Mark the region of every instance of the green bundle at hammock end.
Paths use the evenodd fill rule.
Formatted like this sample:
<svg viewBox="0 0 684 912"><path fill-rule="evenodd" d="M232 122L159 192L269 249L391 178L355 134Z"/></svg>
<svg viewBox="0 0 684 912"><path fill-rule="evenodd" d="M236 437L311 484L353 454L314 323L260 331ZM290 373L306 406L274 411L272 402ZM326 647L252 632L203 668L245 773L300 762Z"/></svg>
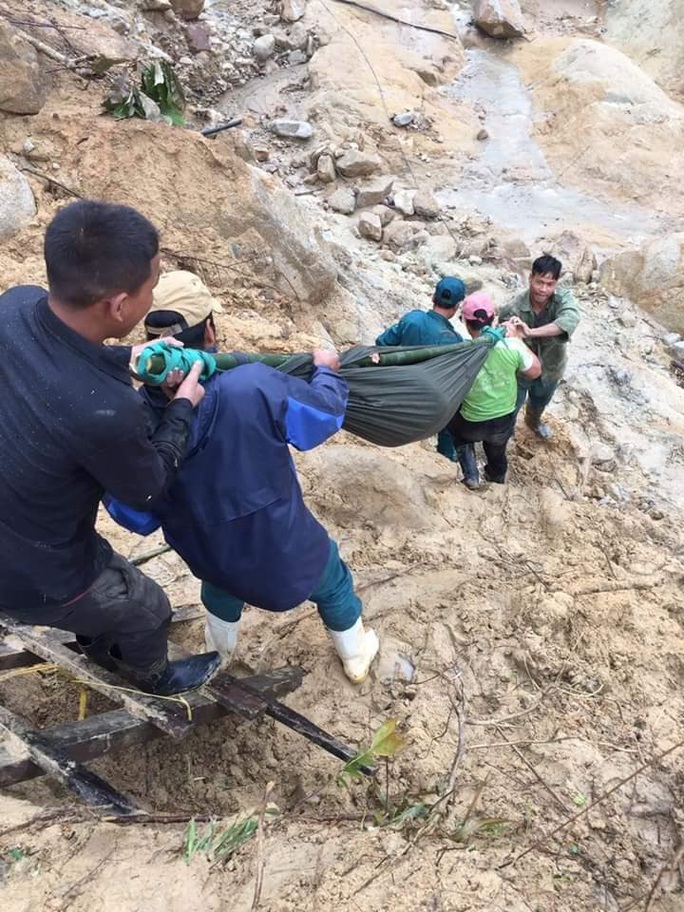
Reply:
<svg viewBox="0 0 684 912"><path fill-rule="evenodd" d="M349 397L343 428L369 442L388 447L400 446L430 437L445 427L461 405L491 348L503 335L492 330L479 341L432 347L409 346L385 348L356 346L340 354L340 374L349 384ZM143 350L137 362L136 374L146 385L162 384L172 369L188 371L198 359L203 362L202 381L245 364L260 363L308 381L313 373L313 356L309 353L288 354L266 353L210 353L171 346L163 342L153 342Z"/></svg>

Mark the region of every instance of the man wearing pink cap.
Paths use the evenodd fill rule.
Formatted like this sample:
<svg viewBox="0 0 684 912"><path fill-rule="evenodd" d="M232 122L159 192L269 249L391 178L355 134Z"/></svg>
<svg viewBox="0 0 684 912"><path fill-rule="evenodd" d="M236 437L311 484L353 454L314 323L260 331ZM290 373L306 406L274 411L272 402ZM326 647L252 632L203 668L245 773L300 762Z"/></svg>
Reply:
<svg viewBox="0 0 684 912"><path fill-rule="evenodd" d="M503 485L508 468L506 448L515 426L518 376L530 381L540 376L541 366L537 358L519 338L505 338L497 341L486 359L461 407L452 420L449 427L463 472L463 483L473 491L481 485L473 443L482 442L487 461L484 470L485 480ZM471 337L475 340L491 331L496 312L491 298L485 292L477 292L465 298L462 307L462 318Z"/></svg>

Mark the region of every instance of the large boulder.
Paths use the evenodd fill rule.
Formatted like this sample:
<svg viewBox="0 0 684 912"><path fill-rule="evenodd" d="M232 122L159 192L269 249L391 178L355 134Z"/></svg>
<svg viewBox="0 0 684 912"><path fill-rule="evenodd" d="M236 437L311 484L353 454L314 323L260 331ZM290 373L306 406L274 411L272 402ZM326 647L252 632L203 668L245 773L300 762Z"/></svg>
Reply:
<svg viewBox="0 0 684 912"><path fill-rule="evenodd" d="M26 179L6 157L0 155L0 240L6 239L15 234L31 220L36 215L36 206L32 191Z"/></svg>
<svg viewBox="0 0 684 912"><path fill-rule="evenodd" d="M0 110L10 113L21 114L35 114L40 111L45 101L45 81L42 79L37 55L33 47L16 33L9 25L0 20Z"/></svg>
<svg viewBox="0 0 684 912"><path fill-rule="evenodd" d="M492 37L505 39L521 37L525 32L525 26L518 0L476 0L473 15L475 23L480 29Z"/></svg>
<svg viewBox="0 0 684 912"><path fill-rule="evenodd" d="M517 45L512 57L522 72L524 81L532 85L532 95L536 112L534 137L542 147L548 164L561 175L563 184L595 197L640 203L641 210L633 210L634 226L652 221L656 211L664 210L674 218L684 216L684 195L680 178L684 167L684 107L672 99L641 69L620 51L594 40L539 37L534 43Z"/></svg>
<svg viewBox="0 0 684 912"><path fill-rule="evenodd" d="M684 23L681 0L660 0L656 3L651 0L629 0L629 2L607 4L605 12L605 39L607 43L624 51L634 60L663 88L670 94L680 99L684 99L684 86L681 79L682 68L684 64Z"/></svg>
<svg viewBox="0 0 684 912"><path fill-rule="evenodd" d="M601 284L612 293L629 299L650 313L667 328L676 332L684 333L684 232L665 236L644 245L641 249L623 252L605 261L601 268Z"/></svg>

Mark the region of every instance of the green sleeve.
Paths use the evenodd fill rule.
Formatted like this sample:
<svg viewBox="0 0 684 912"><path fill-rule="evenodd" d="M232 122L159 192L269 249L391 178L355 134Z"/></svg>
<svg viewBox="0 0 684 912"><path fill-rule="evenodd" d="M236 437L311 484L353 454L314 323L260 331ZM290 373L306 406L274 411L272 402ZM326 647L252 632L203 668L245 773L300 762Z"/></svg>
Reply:
<svg viewBox="0 0 684 912"><path fill-rule="evenodd" d="M554 321L557 326L565 333L568 338L572 336L579 322L580 316L579 308L576 300L572 292L566 290L559 298L558 307Z"/></svg>

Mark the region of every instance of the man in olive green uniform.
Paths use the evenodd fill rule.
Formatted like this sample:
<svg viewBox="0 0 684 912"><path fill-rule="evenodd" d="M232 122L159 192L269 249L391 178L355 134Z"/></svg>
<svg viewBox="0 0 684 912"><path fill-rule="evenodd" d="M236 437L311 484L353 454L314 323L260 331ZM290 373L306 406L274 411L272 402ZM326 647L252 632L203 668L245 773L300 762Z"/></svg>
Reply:
<svg viewBox="0 0 684 912"><path fill-rule="evenodd" d="M544 255L534 261L527 290L502 307L499 316L500 322L508 320L517 325L524 341L539 358L542 369L541 376L534 380L518 379L517 411L526 401L525 422L540 437L546 439L552 435L551 428L541 420L542 414L552 398L565 371L567 360L567 345L579 321L579 308L572 292L568 289L557 287L562 267L561 262L549 255Z"/></svg>

